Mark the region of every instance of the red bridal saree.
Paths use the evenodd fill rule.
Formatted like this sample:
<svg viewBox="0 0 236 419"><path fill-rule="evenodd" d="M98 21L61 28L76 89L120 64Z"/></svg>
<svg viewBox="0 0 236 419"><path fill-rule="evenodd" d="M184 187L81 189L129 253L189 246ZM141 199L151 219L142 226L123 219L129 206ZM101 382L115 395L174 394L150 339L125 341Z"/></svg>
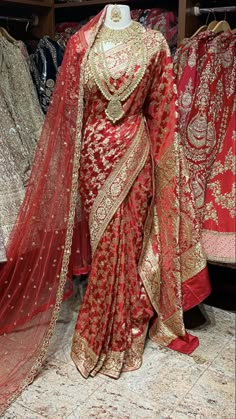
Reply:
<svg viewBox="0 0 236 419"><path fill-rule="evenodd" d="M70 294L70 278L73 270L84 272L90 269L87 289L77 322L71 355L80 372L86 377L101 372L117 378L122 372L140 367L145 338L149 329L149 337L158 343L186 353L192 353L199 341L186 332L183 323L183 311L195 306L209 294L210 290L189 178L177 130L176 94L170 54L164 38L158 32L142 30L142 41L145 60L141 59L138 51L134 52L137 61L133 75L141 79L123 105L123 118L115 124L111 123L105 112L107 103L91 76L90 53L105 16L106 9L69 40L64 59L36 153L29 187L8 245L8 262L0 267L0 355L4 362L1 366L1 399L2 411L33 379L43 362L63 298ZM122 53L117 46L106 59L119 70L119 62L127 57L127 50ZM81 230L89 232L81 237Z"/></svg>

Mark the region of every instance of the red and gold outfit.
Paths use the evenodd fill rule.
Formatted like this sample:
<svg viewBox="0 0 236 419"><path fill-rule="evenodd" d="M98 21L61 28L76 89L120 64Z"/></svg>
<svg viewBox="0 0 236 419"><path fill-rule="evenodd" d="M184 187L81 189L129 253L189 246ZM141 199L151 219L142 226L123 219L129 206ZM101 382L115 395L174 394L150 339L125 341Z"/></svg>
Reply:
<svg viewBox="0 0 236 419"><path fill-rule="evenodd" d="M13 378L2 398L10 400L11 393L17 394L31 381L41 365L53 330L63 296L65 284L73 269L85 271L91 262L88 284L77 322L72 349L72 357L78 368L85 377L101 372L116 378L124 371L138 368L141 364L144 342L150 325L149 337L158 343L189 354L197 347L198 340L186 332L183 323L183 312L201 302L210 292L205 260L202 249L189 177L177 131L176 95L170 54L166 42L159 32L143 30L142 41L147 53L145 72L139 83L123 104L124 117L114 124L106 115L107 101L100 92L91 73L90 53L104 20L105 11L74 35L69 42L37 151L28 192L10 241L8 251L9 261L0 271L0 279L4 294L10 304L4 306L4 301L1 297L1 315L0 331L7 333L5 339L21 338L24 367ZM118 59L123 60L118 46L107 53L107 60L119 70ZM79 244L78 226L85 230L88 225L91 261L89 257L87 243ZM137 61L133 77L138 73L141 64ZM14 279L18 292L12 293ZM25 231L21 238L16 234Z"/></svg>
<svg viewBox="0 0 236 419"><path fill-rule="evenodd" d="M236 40L234 35L230 32L219 34L212 32L203 32L193 39L185 40L179 48L175 57L175 70L177 75L180 111L180 130L194 194L199 220L202 230L202 238L207 259L212 262L235 264L236 260L235 248L236 244L235 225L235 142L236 120L235 90L236 80Z"/></svg>

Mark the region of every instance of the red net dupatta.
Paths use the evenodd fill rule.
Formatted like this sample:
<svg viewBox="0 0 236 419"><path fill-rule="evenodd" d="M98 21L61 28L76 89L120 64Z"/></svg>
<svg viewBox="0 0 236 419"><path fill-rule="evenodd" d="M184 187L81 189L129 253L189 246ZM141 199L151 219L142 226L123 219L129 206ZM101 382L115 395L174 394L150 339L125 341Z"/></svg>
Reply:
<svg viewBox="0 0 236 419"><path fill-rule="evenodd" d="M97 16L69 41L58 77L52 100L38 144L31 175L25 198L9 241L7 252L7 262L0 266L0 354L1 364L0 387L0 412L4 411L9 405L34 378L44 359L60 308L62 299L70 293L69 281L71 270L70 259L77 199L83 96L81 75L91 29L94 36L105 14L105 10Z"/></svg>

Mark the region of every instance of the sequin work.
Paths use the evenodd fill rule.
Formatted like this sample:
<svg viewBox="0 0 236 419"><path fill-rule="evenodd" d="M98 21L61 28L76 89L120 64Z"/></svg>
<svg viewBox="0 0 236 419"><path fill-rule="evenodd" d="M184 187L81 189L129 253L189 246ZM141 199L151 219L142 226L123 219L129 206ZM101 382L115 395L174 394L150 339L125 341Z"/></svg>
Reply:
<svg viewBox="0 0 236 419"><path fill-rule="evenodd" d="M5 251L1 249L5 248L8 238L16 219L25 191L29 177L38 137L39 137L43 122L43 116L31 78L26 60L22 53L22 46L20 43L12 44L3 37L0 37L0 116L0 140L1 144L0 151L0 235L3 244L0 247L0 261L6 260Z"/></svg>

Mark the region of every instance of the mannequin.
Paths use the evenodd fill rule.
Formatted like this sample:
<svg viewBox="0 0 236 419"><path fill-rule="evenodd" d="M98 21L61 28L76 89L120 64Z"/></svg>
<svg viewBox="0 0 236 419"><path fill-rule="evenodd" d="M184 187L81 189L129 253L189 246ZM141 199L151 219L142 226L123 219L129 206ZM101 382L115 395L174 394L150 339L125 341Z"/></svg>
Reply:
<svg viewBox="0 0 236 419"><path fill-rule="evenodd" d="M106 18L105 16L104 26L113 30L121 30L127 28L131 23L132 22L131 17L130 10L129 6L125 5L108 5L107 9ZM107 51L113 48L114 44L110 41L106 42L103 41L103 47L105 51Z"/></svg>
<svg viewBox="0 0 236 419"><path fill-rule="evenodd" d="M13 361L11 374L7 371L1 379L3 390L2 400L9 398L9 394L19 392L19 384L31 381L42 363L64 294L75 256L83 253L79 245L74 253L74 231L78 226L77 220L89 226L89 242L91 250L91 265L86 291L76 324L71 355L76 366L84 377L94 376L99 372L117 379L123 371L131 371L140 367L147 334L156 343L189 354L197 347L198 339L186 333L183 322L183 311L195 306L210 293L205 260L202 250L185 160L179 143L177 129L176 93L170 52L164 37L157 31L147 31L138 23L130 20L129 8L112 6L105 9L69 40L36 155L29 187L9 249L9 261L0 272L0 283L3 287L0 297L0 334L15 332L27 320L27 333L14 333L22 344L14 347L8 357ZM99 55L95 49L107 41L116 47ZM18 368L19 352L24 360L23 368ZM76 211L80 199L83 211ZM112 27L104 25L113 17ZM115 63L108 68L107 57ZM15 290L16 282L20 286Z"/></svg>
<svg viewBox="0 0 236 419"><path fill-rule="evenodd" d="M130 10L129 6L125 5L108 5L108 6L104 23L104 25L111 28L112 29L123 29L130 25L131 23L131 17Z"/></svg>

